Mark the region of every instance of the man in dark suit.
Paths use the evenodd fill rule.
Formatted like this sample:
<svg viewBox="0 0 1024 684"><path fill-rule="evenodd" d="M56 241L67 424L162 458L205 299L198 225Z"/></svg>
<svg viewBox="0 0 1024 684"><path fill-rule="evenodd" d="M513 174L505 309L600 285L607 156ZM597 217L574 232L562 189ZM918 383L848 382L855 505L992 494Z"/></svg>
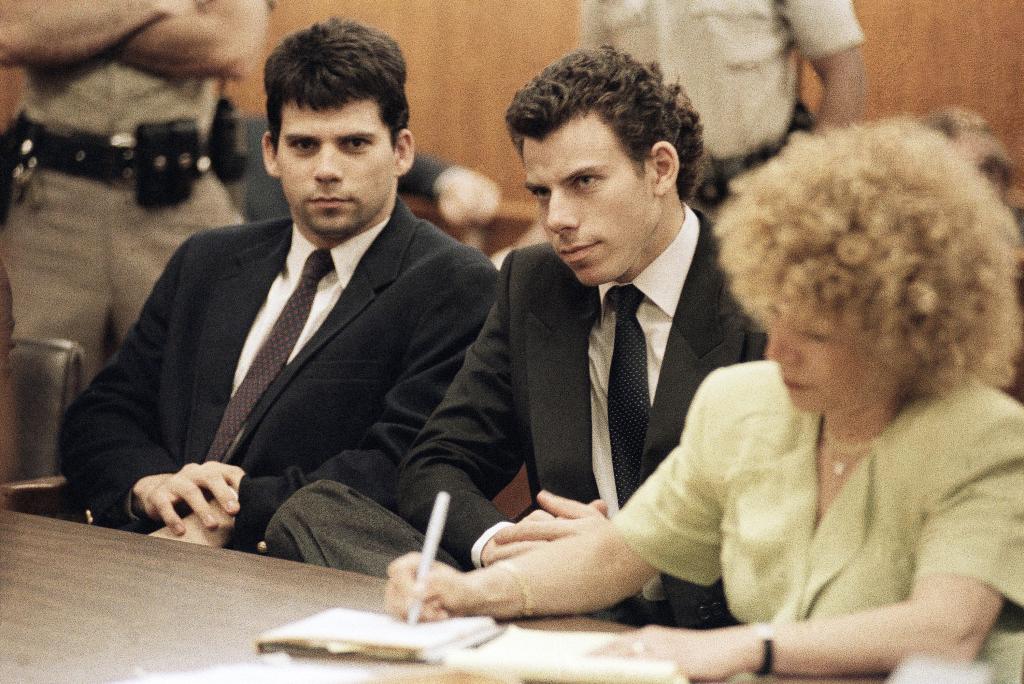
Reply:
<svg viewBox="0 0 1024 684"><path fill-rule="evenodd" d="M700 122L678 86L665 84L659 70L609 48L574 52L553 64L516 95L505 118L525 166L527 186L537 198L549 244L511 253L501 269L497 302L457 377L401 467L398 511L420 531L425 528L436 492L448 491L452 498L442 544L461 567L487 565L549 540L605 522L679 441L687 408L698 385L714 368L762 356L764 336L751 330L732 301L716 261L709 225L684 204L695 186L702 150ZM373 545L341 523L288 527L300 546L335 549L331 563L343 567L381 541L383 526L373 526ZM490 501L525 463L538 510L512 526ZM718 593L690 589L673 592L682 624L714 624L723 617ZM631 621L670 621L664 601L636 602L635 610L617 615ZM330 496L316 488L295 495L308 501L305 510L328 510ZM416 541L396 531L393 549L406 550Z"/></svg>
<svg viewBox="0 0 1024 684"><path fill-rule="evenodd" d="M398 178L409 169L415 154L404 91L405 65L397 44L386 34L356 23L330 20L285 38L267 60L265 77L269 129L262 141L267 171L281 179L292 218L205 232L186 242L172 258L122 349L68 411L61 435L62 467L73 493L101 524L150 531L162 536L244 549L258 548L269 519L290 494L307 483L328 478L387 509L396 506L397 464L454 376L493 299L495 274L487 258L412 215L396 196Z"/></svg>

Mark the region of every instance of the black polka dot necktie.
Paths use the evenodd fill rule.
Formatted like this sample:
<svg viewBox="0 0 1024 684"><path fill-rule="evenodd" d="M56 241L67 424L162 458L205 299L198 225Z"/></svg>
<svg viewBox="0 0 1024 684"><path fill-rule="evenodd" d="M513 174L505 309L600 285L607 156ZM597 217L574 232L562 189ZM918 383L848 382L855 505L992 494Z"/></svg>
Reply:
<svg viewBox="0 0 1024 684"><path fill-rule="evenodd" d="M613 288L609 294L613 299L616 312L615 337L608 386L608 420L613 466L618 501L620 508L641 484L641 458L647 430L650 406L648 385L645 335L635 314L644 294L632 284Z"/></svg>
<svg viewBox="0 0 1024 684"><path fill-rule="evenodd" d="M329 249L319 249L312 252L306 261L298 284L250 366L242 382L228 403L211 446L205 460L225 461L230 453L230 448L237 438L254 406L285 365L307 320L319 282L327 274L335 269Z"/></svg>

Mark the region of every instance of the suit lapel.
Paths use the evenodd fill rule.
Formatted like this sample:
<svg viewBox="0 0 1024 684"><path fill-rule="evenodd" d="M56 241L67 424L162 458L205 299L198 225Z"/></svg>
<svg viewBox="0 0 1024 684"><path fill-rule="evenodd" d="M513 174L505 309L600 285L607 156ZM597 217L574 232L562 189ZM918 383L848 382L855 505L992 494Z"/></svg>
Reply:
<svg viewBox="0 0 1024 684"><path fill-rule="evenodd" d="M873 484L876 480L874 458L869 455L859 463L822 518L813 534L807 556L810 560L807 579L797 619L806 619L821 594L864 545L871 522L871 503L874 497Z"/></svg>
<svg viewBox="0 0 1024 684"><path fill-rule="evenodd" d="M581 501L590 501L598 497L592 464L589 361L588 352L590 331L599 306L597 288L584 287L569 273L564 287L555 286L550 289L551 297L532 307L528 316L527 347L530 351L527 361L527 379L530 392L529 409L537 464L539 481L562 487L557 493Z"/></svg>
<svg viewBox="0 0 1024 684"><path fill-rule="evenodd" d="M345 329L375 298L379 292L393 282L400 273L403 255L413 235L415 218L405 205L399 199L388 223L361 259L351 279L332 310L322 325L292 360L286 365L260 398L247 421L243 439L230 461L235 462L245 451L244 446L275 401L310 359L314 357L327 343Z"/></svg>
<svg viewBox="0 0 1024 684"><path fill-rule="evenodd" d="M716 368L740 360L737 344L742 345L742 332L732 332L735 344L725 344L727 333L721 319L727 313L724 277L715 264L716 255L710 227L702 216L694 257L687 275L672 323L650 417L642 465L643 478L650 475L667 453L679 443L687 409L697 388L706 375Z"/></svg>
<svg viewBox="0 0 1024 684"><path fill-rule="evenodd" d="M257 313L262 306L272 283L282 269L291 243L290 221L281 223L281 230L270 239L259 243L247 250L234 256L209 295L210 301L200 334L192 399L192 413L187 440L186 459L193 462L202 462L231 395L234 374L243 345Z"/></svg>

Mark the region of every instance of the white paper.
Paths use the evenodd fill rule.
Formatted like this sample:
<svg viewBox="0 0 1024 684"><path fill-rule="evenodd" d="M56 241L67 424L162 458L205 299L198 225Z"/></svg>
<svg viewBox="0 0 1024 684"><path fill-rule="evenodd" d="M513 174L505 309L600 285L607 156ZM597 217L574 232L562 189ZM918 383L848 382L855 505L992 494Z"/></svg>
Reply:
<svg viewBox="0 0 1024 684"><path fill-rule="evenodd" d="M420 623L413 626L384 614L339 608L335 608L263 633L259 638L259 642L291 642L364 644L373 646L430 652L451 644L465 645L466 639L479 641L490 637L500 629L491 617L456 618L435 622Z"/></svg>
<svg viewBox="0 0 1024 684"><path fill-rule="evenodd" d="M688 681L671 661L590 655L619 636L613 633L551 631L522 629L511 625L497 638L475 649L462 649L448 652L442 659L445 665L456 669L487 673L493 675L554 682L618 683L627 681L638 684L684 684Z"/></svg>

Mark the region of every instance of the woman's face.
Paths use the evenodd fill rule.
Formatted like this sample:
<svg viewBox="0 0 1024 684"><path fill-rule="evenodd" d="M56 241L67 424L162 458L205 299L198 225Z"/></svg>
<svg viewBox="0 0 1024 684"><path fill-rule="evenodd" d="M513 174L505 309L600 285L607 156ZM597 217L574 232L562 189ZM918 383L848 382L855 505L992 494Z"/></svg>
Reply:
<svg viewBox="0 0 1024 684"><path fill-rule="evenodd" d="M785 315L779 315L769 322L766 356L779 364L782 377L793 403L798 409L825 414L846 413L876 402L895 391L895 380L854 341L854 336L846 333L840 327L822 324L803 324Z"/></svg>

